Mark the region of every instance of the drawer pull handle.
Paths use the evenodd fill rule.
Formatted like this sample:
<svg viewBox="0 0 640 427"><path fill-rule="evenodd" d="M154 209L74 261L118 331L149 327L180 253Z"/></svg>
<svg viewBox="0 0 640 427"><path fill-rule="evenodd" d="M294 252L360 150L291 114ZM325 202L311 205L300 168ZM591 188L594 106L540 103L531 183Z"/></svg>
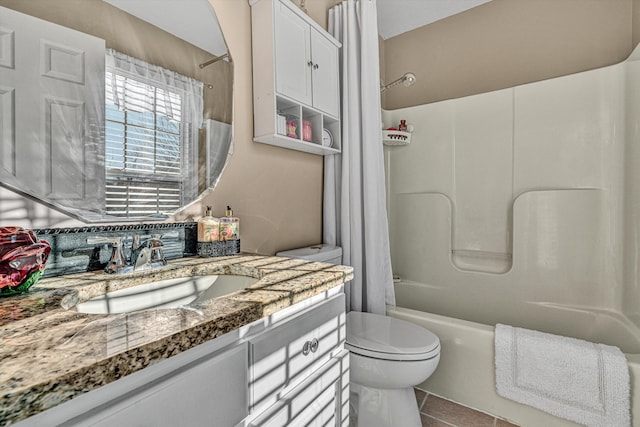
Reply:
<svg viewBox="0 0 640 427"><path fill-rule="evenodd" d="M311 342L310 347L311 352L314 353L318 350L319 342L315 337Z"/></svg>
<svg viewBox="0 0 640 427"><path fill-rule="evenodd" d="M306 356L310 353L311 349L311 341L306 341L303 346L302 353L305 357Z"/></svg>

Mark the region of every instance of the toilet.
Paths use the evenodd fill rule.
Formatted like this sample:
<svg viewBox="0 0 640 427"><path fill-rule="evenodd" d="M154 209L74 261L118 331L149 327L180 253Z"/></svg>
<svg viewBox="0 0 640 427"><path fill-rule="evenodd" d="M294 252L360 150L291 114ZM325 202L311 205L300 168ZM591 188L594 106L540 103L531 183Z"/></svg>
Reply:
<svg viewBox="0 0 640 427"><path fill-rule="evenodd" d="M350 425L361 427L421 427L421 421L413 387L428 379L438 366L440 355L440 345L439 338L428 330L412 323L386 316L375 314L350 311L347 315L347 326L346 347L350 352ZM280 252L275 255L336 264L341 262L342 248L326 245L318 245L309 247Z"/></svg>
<svg viewBox="0 0 640 427"><path fill-rule="evenodd" d="M389 427L393 426L416 427L422 426L413 387L430 377L437 367L440 357L440 345L438 337L430 331L412 323L386 316L351 311L347 315L347 332L346 347L350 352L350 384L351 388L350 403L353 409L350 415L358 421L353 426Z"/></svg>

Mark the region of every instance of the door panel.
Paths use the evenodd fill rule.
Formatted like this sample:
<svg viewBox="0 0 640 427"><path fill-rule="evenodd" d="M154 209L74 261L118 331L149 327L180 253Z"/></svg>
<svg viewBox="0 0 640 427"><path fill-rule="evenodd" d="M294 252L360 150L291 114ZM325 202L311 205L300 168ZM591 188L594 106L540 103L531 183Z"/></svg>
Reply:
<svg viewBox="0 0 640 427"><path fill-rule="evenodd" d="M309 63L311 59L309 37L310 39L310 26L300 19L286 6L280 2L276 2L275 21L275 50L276 92L311 106L312 101L311 68Z"/></svg>
<svg viewBox="0 0 640 427"><path fill-rule="evenodd" d="M45 124L46 148L49 152L51 161L46 164L49 168L46 180L48 185L46 194L50 199L80 200L84 198L85 192L85 168L84 103L68 99L57 99L46 97L45 102Z"/></svg>
<svg viewBox="0 0 640 427"><path fill-rule="evenodd" d="M0 131L2 160L0 164L0 180L44 199L87 209L101 209L104 202L104 166L98 161L104 157L104 40L5 8L0 7Z"/></svg>
<svg viewBox="0 0 640 427"><path fill-rule="evenodd" d="M250 422L249 427L313 426L340 426L342 406L340 400L342 365L343 360L349 358L346 350L342 355L333 358L318 371L281 398L278 402Z"/></svg>
<svg viewBox="0 0 640 427"><path fill-rule="evenodd" d="M15 141L15 127L14 114L15 104L14 89L8 87L0 86L0 168L6 173L14 177L15 171L14 159Z"/></svg>
<svg viewBox="0 0 640 427"><path fill-rule="evenodd" d="M312 77L313 87L313 106L318 109L337 118L339 115L339 76L338 49L326 38L314 29L311 29L311 46L313 65Z"/></svg>

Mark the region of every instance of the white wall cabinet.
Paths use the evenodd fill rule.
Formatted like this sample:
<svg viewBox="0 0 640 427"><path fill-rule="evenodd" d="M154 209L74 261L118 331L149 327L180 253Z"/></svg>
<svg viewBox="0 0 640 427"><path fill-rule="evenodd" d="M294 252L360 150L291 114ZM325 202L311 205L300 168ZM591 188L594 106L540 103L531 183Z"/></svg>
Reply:
<svg viewBox="0 0 640 427"><path fill-rule="evenodd" d="M184 425L232 427L265 426L348 426L349 372L348 353L344 348L346 332L345 297L339 287L316 296L132 374L16 424L21 427L60 425L77 426L99 426L128 425L156 427Z"/></svg>
<svg viewBox="0 0 640 427"><path fill-rule="evenodd" d="M339 117L340 108L339 83L339 68L338 49L333 42L318 31L312 28L311 31L311 44L312 58L310 67L312 70L312 84L313 106L318 109L333 117Z"/></svg>
<svg viewBox="0 0 640 427"><path fill-rule="evenodd" d="M335 118L339 116L339 81L338 46L333 38L315 28L311 23L300 18L296 9L292 9L290 2L287 0L274 2L275 66L276 92L282 95L306 105L313 107Z"/></svg>
<svg viewBox="0 0 640 427"><path fill-rule="evenodd" d="M254 141L261 142L317 154L335 154L341 151L340 130L340 100L339 43L330 35L289 0L251 0L252 18L254 113ZM284 116L286 122L294 124L294 130L288 125L284 127L278 125L279 116ZM327 132L331 137L331 145L327 147ZM305 132L305 123L311 128L311 132Z"/></svg>
<svg viewBox="0 0 640 427"><path fill-rule="evenodd" d="M311 33L311 28L308 23L297 16L294 11L279 1L273 3L274 11L274 19L273 36L275 40L274 52L275 60L275 74L276 90L278 94L286 96L303 104L311 106L313 102L312 89L312 66L310 41ZM255 7L252 11L252 15L257 15ZM258 67L262 68L263 64L256 64L254 68Z"/></svg>

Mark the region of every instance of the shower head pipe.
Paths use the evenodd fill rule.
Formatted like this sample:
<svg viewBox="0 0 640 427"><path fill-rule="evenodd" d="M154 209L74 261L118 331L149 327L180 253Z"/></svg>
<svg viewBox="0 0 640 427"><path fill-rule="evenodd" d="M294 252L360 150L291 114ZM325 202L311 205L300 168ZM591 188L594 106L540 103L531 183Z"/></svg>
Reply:
<svg viewBox="0 0 640 427"><path fill-rule="evenodd" d="M416 80L415 73L407 72L401 77L385 85L381 84L380 89L381 93L387 89L391 87L395 86L401 83L406 87L408 87L414 84Z"/></svg>

